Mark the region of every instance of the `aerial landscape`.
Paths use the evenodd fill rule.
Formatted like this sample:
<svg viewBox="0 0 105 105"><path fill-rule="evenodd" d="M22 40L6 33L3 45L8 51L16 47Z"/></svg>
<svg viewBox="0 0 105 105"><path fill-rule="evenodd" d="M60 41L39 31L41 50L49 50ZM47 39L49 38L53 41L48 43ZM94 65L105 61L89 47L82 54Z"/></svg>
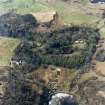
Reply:
<svg viewBox="0 0 105 105"><path fill-rule="evenodd" d="M0 105L105 105L105 0L0 0Z"/></svg>

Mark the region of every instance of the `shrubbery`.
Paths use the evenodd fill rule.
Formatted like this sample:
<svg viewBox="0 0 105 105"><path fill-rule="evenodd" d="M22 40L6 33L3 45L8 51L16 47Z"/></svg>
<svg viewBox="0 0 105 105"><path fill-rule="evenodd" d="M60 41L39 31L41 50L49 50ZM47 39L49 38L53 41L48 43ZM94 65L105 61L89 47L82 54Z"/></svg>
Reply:
<svg viewBox="0 0 105 105"><path fill-rule="evenodd" d="M105 50L103 49L99 49L96 54L96 60L104 62L105 60Z"/></svg>

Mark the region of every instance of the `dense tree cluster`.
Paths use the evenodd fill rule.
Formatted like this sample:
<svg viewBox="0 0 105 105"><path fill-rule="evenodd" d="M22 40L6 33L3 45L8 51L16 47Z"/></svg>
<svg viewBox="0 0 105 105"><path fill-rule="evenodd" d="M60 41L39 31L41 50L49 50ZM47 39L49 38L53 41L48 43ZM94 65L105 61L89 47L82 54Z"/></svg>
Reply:
<svg viewBox="0 0 105 105"><path fill-rule="evenodd" d="M62 66L70 68L78 68L82 66L86 63L90 63L88 62L90 61L92 56L96 49L96 44L98 43L99 37L100 37L98 32L94 29L86 27L71 27L67 28L67 27L58 31L53 32L52 36L47 40L43 49L44 53L41 54L42 62L42 63L46 64L50 64L58 66ZM76 47L78 48L74 48L73 46L77 41L78 43L76 44L79 45L80 44L79 39L83 41L82 42L83 45L85 41L85 45L83 49L80 49L79 46Z"/></svg>
<svg viewBox="0 0 105 105"><path fill-rule="evenodd" d="M15 51L15 54L12 59L14 61L20 62L19 69L21 69L24 73L31 72L31 70L35 69L40 65L41 61L40 57L38 53L32 51L33 45L33 44L25 41L23 42L19 45Z"/></svg>
<svg viewBox="0 0 105 105"><path fill-rule="evenodd" d="M66 67L69 68L79 68L83 66L85 64L90 62L92 56L96 49L96 44L97 44L100 37L99 32L98 34L97 30L87 27L79 27L76 26L72 27L64 27L56 31L52 31L43 33L31 33L32 39L28 40L22 42L16 50L15 53L15 59L21 60L23 63L23 67L25 67L24 71L25 70L26 72L26 69L30 71L31 70L36 67L37 67L41 64L47 64ZM74 47L74 45L76 42L78 46ZM81 50L80 46L84 46Z"/></svg>
<svg viewBox="0 0 105 105"><path fill-rule="evenodd" d="M46 46L47 53L54 54L60 54L71 53L72 48L71 47L71 36L67 35L62 33L59 35L55 33L51 38L47 41Z"/></svg>
<svg viewBox="0 0 105 105"><path fill-rule="evenodd" d="M0 17L0 35L2 36L17 37L27 37L25 38L30 37L28 36L30 31L37 26L37 22L35 18L30 14L22 15L11 12L5 14L1 16Z"/></svg>
<svg viewBox="0 0 105 105"><path fill-rule="evenodd" d="M8 83L5 93L5 95L3 101L3 105L48 105L49 99L49 92L50 90L46 87L45 86L41 87L43 92L42 94L38 94L38 92L34 91L32 87L32 83L26 80L25 76L20 70L16 69L15 69L11 71L10 70L8 81L9 85Z"/></svg>

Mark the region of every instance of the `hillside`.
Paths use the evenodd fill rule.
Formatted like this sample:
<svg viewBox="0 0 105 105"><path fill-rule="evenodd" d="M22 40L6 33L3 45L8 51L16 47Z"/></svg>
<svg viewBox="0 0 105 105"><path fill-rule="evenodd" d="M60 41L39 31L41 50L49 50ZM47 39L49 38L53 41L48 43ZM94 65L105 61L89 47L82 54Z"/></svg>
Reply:
<svg viewBox="0 0 105 105"><path fill-rule="evenodd" d="M67 2L63 2L62 0L55 0L50 3L46 2L44 1L46 0L37 1L33 3L32 0L30 0L27 2L26 0L22 0L21 3L19 0L15 0L15 2L11 3L2 3L1 6L1 11L2 9L7 10L13 10L19 12L17 13L21 13L25 14L23 13L38 12L45 12L54 11L54 10L58 12L60 15L61 21L62 19L64 23L81 24L89 24L93 23L94 24L99 18L96 14L97 10L96 6L91 5L93 6L91 10L90 8L91 4L89 2L85 2L86 4L85 6L84 4L84 0L83 2L71 3L71 4ZM93 12L94 9L94 14Z"/></svg>
<svg viewBox="0 0 105 105"><path fill-rule="evenodd" d="M102 13L105 12L105 3L92 3L88 0L3 0L5 1L0 0L0 52L0 105L104 105L105 103L105 17Z"/></svg>

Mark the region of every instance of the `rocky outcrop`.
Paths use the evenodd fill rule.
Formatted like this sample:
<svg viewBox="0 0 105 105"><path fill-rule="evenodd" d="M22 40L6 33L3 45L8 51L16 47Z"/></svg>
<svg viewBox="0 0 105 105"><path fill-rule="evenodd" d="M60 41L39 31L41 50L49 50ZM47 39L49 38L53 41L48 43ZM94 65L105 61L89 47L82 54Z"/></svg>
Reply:
<svg viewBox="0 0 105 105"><path fill-rule="evenodd" d="M49 105L59 105L57 104L62 105L78 105L78 104L74 98L73 95L70 95L66 93L58 93L54 95L53 94L51 101L50 100Z"/></svg>

